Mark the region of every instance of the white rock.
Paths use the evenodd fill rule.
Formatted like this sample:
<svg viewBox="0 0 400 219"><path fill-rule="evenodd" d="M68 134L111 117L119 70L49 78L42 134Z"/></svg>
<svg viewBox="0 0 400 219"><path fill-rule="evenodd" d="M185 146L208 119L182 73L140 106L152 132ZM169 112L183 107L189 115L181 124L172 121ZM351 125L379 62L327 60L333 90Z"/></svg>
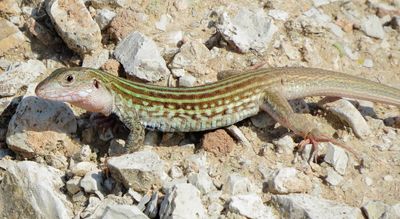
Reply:
<svg viewBox="0 0 400 219"><path fill-rule="evenodd" d="M197 80L196 78L189 74L185 74L179 78L179 86L184 87L193 87L195 83Z"/></svg>
<svg viewBox="0 0 400 219"><path fill-rule="evenodd" d="M228 207L231 212L237 213L244 216L248 218L257 218L262 219L260 218L269 219L276 218L276 216L272 213L272 209L264 205L260 197L255 194L248 194L246 195L240 195L232 196L229 203L229 207Z"/></svg>
<svg viewBox="0 0 400 219"><path fill-rule="evenodd" d="M102 38L100 29L96 22L92 18L83 1L79 0L51 0L46 2L46 10L52 21L58 33L70 49L82 55L97 50L101 45L101 40Z"/></svg>
<svg viewBox="0 0 400 219"><path fill-rule="evenodd" d="M395 218L392 216L393 217L389 217L389 215L385 215L385 213L389 213L388 211L390 208L390 206L386 204L381 201L368 201L368 202L364 204L361 208L364 213L366 216L366 218Z"/></svg>
<svg viewBox="0 0 400 219"><path fill-rule="evenodd" d="M123 66L126 72L131 76L137 77L144 80L149 81L157 81L165 77L169 74L169 70L166 66L165 60L161 57L157 46L154 41L148 38L140 32L133 32L126 37L120 41L115 49L114 54L116 58Z"/></svg>
<svg viewBox="0 0 400 219"><path fill-rule="evenodd" d="M172 22L172 17L168 14L165 14L161 15L161 16L159 21L155 23L156 28L159 30L166 31L167 27L168 24Z"/></svg>
<svg viewBox="0 0 400 219"><path fill-rule="evenodd" d="M101 30L105 29L116 15L116 13L110 10L106 9L102 9L100 10L99 10L95 18L95 20L99 26Z"/></svg>
<svg viewBox="0 0 400 219"><path fill-rule="evenodd" d="M217 29L221 34L224 39L228 42L236 46L240 52L246 53L251 50L255 50L259 52L265 51L271 41L274 34L277 30L277 27L274 25L273 20L266 16L264 11L262 9L250 10L246 8L242 8L236 16L232 20L225 11L220 17L219 22L217 25Z"/></svg>
<svg viewBox="0 0 400 219"><path fill-rule="evenodd" d="M366 35L377 38L382 39L384 39L385 35L385 33L379 18L375 15L368 15L367 17L363 19L361 25L361 29Z"/></svg>
<svg viewBox="0 0 400 219"><path fill-rule="evenodd" d="M328 110L338 117L343 121L350 125L354 132L357 137L364 138L370 135L371 131L369 126L363 117L353 104L351 104L348 100L342 99L340 99L335 101L326 103L318 103L324 108ZM323 102L325 101L320 101Z"/></svg>
<svg viewBox="0 0 400 219"><path fill-rule="evenodd" d="M70 168L72 173L77 176L85 176L88 172L95 171L97 169L97 165L95 163L86 161L81 162L77 163Z"/></svg>
<svg viewBox="0 0 400 219"><path fill-rule="evenodd" d="M136 206L130 205L121 205L113 204L115 205L109 204L105 209L101 217L103 219L148 219L148 217L139 210Z"/></svg>
<svg viewBox="0 0 400 219"><path fill-rule="evenodd" d="M205 170L200 170L199 173L191 173L188 175L188 179L189 183L190 183L197 187L202 194L206 194L212 191L213 190L215 190L215 187L210 176L209 176Z"/></svg>
<svg viewBox="0 0 400 219"><path fill-rule="evenodd" d="M290 194L288 195L272 195L272 202L278 206L278 210L287 218L355 218L360 219L364 218L359 208L352 207L339 203L334 202L329 200L319 198L304 194Z"/></svg>
<svg viewBox="0 0 400 219"><path fill-rule="evenodd" d="M309 181L307 177L302 177L303 175L294 168L284 167L283 168L277 169L271 174L267 180L268 187L268 191L272 192L273 193L277 193L282 194L294 192L304 192L309 190L311 186Z"/></svg>
<svg viewBox="0 0 400 219"><path fill-rule="evenodd" d="M85 176L81 179L80 184L80 186L83 188L86 193L96 193L96 192L101 190L103 180L103 175L101 171L97 170L86 173Z"/></svg>
<svg viewBox="0 0 400 219"><path fill-rule="evenodd" d="M331 32L337 36L337 37L342 38L344 37L345 33L339 26L331 22L330 21L327 25L327 27Z"/></svg>
<svg viewBox="0 0 400 219"><path fill-rule="evenodd" d="M286 11L274 9L272 9L268 11L268 15L277 20L280 20L285 21L289 18L289 14Z"/></svg>
<svg viewBox="0 0 400 219"><path fill-rule="evenodd" d="M40 61L36 60L28 60L30 61L19 63L15 63L4 72L0 76L0 97L14 96L21 87L26 86L31 83L46 72L46 68L44 64Z"/></svg>
<svg viewBox="0 0 400 219"><path fill-rule="evenodd" d="M251 183L249 179L240 175L236 173L233 173L228 176L227 181L224 185L223 187L223 191L228 194L233 195L243 194L254 193L255 191L255 186Z"/></svg>
<svg viewBox="0 0 400 219"><path fill-rule="evenodd" d="M365 59L363 63L363 66L368 68L372 68L374 65L373 60L371 59Z"/></svg>
<svg viewBox="0 0 400 219"><path fill-rule="evenodd" d="M231 125L227 127L226 126L226 131L233 137L238 141L244 146L249 148L253 146L252 145L249 141L245 136L241 130L235 125Z"/></svg>
<svg viewBox="0 0 400 219"><path fill-rule="evenodd" d="M305 16L310 18L316 22L320 25L325 25L332 20L330 16L324 13L323 11L313 7L305 12L304 13Z"/></svg>
<svg viewBox="0 0 400 219"><path fill-rule="evenodd" d="M351 60L355 61L359 59L359 53L357 52L353 52L349 46L343 46L343 49L345 53Z"/></svg>
<svg viewBox="0 0 400 219"><path fill-rule="evenodd" d="M106 63L106 62L109 58L109 51L106 49L100 49L93 52L94 53L86 54L84 55L83 60L82 67L86 67L98 69L99 68Z"/></svg>
<svg viewBox="0 0 400 219"><path fill-rule="evenodd" d="M208 206L207 211L208 209L208 214L211 216L219 217L220 216L222 211L223 211L224 207L223 205L217 202L210 202L212 203Z"/></svg>
<svg viewBox="0 0 400 219"><path fill-rule="evenodd" d="M117 157L113 157L108 160L108 166L113 177L117 180L123 183L125 187L129 188L130 187L136 191L142 192L146 192L153 187L160 187L165 179L166 179L167 175L164 171L164 163L157 154L151 151L141 151L133 153L124 155Z"/></svg>
<svg viewBox="0 0 400 219"><path fill-rule="evenodd" d="M67 181L66 184L66 188L69 193L69 194L73 195L80 191L80 182L81 178L76 176L74 176L74 177Z"/></svg>
<svg viewBox="0 0 400 219"><path fill-rule="evenodd" d="M337 172L330 168L329 168L327 172L327 177L325 178L326 182L328 182L330 185L335 186L339 185L342 182L343 178L342 176L337 173Z"/></svg>
<svg viewBox="0 0 400 219"><path fill-rule="evenodd" d="M183 172L181 168L175 165L173 165L170 170L169 173L170 177L172 177L174 179L179 178L183 176Z"/></svg>
<svg viewBox="0 0 400 219"><path fill-rule="evenodd" d="M344 175L346 171L348 160L348 156L344 150L344 149L341 148L330 143L328 143L327 146L327 152L324 158L324 161L333 166L333 167L339 174Z"/></svg>
<svg viewBox="0 0 400 219"><path fill-rule="evenodd" d="M77 132L77 121L72 111L65 103L53 101L48 101L35 97L30 96L22 99L17 108L16 112L11 119L8 126L7 138L6 140L8 147L14 151L16 151L24 157L31 157L37 154L44 155L48 155L52 153L61 153L64 151L74 152L74 149L79 150L79 149L67 135Z"/></svg>
<svg viewBox="0 0 400 219"><path fill-rule="evenodd" d="M200 192L197 188L190 184L182 183L183 184L178 184L173 187L171 191L167 194L161 204L160 210L159 214L161 219L172 219L185 218L200 219L207 218L207 214L205 209L201 201L200 196Z"/></svg>
<svg viewBox="0 0 400 219"><path fill-rule="evenodd" d="M0 160L0 167L4 169L3 178L1 182L2 191L2 195L0 195L0 218L12 218L16 216L23 218L73 218L72 205L67 199L65 195L60 192L64 184L62 178L64 174L60 171L54 168L38 164L31 161L23 161L17 162L6 160Z"/></svg>
<svg viewBox="0 0 400 219"><path fill-rule="evenodd" d="M291 136L287 135L284 136L279 139L275 140L272 141L272 142L278 150L280 152L282 151L287 154L292 154L295 146L295 144Z"/></svg>
<svg viewBox="0 0 400 219"><path fill-rule="evenodd" d="M184 76L185 74L185 70L183 69L171 69L171 74L172 72L173 76L178 78Z"/></svg>

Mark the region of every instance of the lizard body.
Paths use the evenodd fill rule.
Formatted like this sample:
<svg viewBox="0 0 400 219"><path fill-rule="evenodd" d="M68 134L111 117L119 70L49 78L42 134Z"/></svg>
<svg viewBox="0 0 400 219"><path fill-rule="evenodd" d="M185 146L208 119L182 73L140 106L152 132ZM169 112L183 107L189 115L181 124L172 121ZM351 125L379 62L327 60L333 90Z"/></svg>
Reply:
<svg viewBox="0 0 400 219"><path fill-rule="evenodd" d="M294 113L287 100L311 96L324 96L347 97L380 102L400 107L400 89L391 87L365 79L338 72L313 68L276 68L253 70L234 75L214 83L189 88L175 87L166 87L130 81L99 70L78 67L74 68L63 68L55 70L52 74L38 85L35 93L40 97L48 99L68 102L89 111L102 113L108 115L115 112L131 131L126 144L134 151L143 139L144 128L153 129L165 132L187 132L214 129L230 125L256 114L261 110L268 112L272 117L282 125L290 129L296 134L306 138L310 138L313 144L319 140L326 140L326 138L316 130L314 124L308 120L303 115Z"/></svg>

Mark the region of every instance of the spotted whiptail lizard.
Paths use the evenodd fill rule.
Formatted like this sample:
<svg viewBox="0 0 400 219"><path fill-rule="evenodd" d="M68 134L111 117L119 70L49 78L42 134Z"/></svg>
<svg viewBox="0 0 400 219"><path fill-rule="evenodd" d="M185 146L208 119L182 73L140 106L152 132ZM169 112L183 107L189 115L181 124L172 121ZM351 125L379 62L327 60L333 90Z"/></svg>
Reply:
<svg viewBox="0 0 400 219"><path fill-rule="evenodd" d="M341 73L326 70L311 68L274 68L245 71L214 83L190 88L176 87L165 87L130 81L99 70L77 67L75 68L62 68L56 70L36 87L37 96L47 99L67 102L92 112L99 112L105 115L115 113L130 130L126 146L131 151L137 150L143 141L145 128L168 132L187 132L214 129L230 125L256 114L260 111L266 111L278 122L283 126L288 128L305 139L300 143L302 147L307 143L312 143L316 149L318 141L337 141L320 133L313 123L303 115L294 113L287 100L311 96L323 96L346 97L373 101L400 106L400 89L395 88L364 79Z"/></svg>

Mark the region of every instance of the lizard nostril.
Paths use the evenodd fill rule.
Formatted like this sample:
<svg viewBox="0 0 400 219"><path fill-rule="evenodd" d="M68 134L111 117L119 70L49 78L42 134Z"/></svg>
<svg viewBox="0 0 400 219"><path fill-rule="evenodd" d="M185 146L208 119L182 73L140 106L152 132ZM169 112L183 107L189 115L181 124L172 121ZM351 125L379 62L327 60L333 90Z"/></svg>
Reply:
<svg viewBox="0 0 400 219"><path fill-rule="evenodd" d="M94 80L93 83L94 86L97 90L99 87L99 82L96 80Z"/></svg>

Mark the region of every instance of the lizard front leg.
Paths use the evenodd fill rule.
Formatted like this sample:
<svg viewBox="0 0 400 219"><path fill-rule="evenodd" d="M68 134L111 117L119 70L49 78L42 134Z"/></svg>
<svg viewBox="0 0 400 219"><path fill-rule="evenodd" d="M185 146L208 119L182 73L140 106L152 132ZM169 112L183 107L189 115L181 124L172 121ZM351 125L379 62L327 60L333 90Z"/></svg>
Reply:
<svg viewBox="0 0 400 219"><path fill-rule="evenodd" d="M125 116L122 119L122 121L130 131L130 132L126 141L125 146L125 147L129 153L132 152L137 151L141 149L143 145L145 134L145 129L141 123L140 122L138 114L136 112L132 111L133 112L127 112Z"/></svg>
<svg viewBox="0 0 400 219"><path fill-rule="evenodd" d="M260 106L261 110L265 111L269 114L278 122L283 126L291 130L296 134L304 138L304 140L299 143L299 149L302 150L305 145L309 143L313 144L313 151L312 155L310 159L316 158L316 154L318 150L318 142L331 142L351 152L357 157L357 153L350 148L346 146L340 142L320 132L315 126L315 124L302 114L296 114L293 110L284 96L278 91L265 91L264 97Z"/></svg>

